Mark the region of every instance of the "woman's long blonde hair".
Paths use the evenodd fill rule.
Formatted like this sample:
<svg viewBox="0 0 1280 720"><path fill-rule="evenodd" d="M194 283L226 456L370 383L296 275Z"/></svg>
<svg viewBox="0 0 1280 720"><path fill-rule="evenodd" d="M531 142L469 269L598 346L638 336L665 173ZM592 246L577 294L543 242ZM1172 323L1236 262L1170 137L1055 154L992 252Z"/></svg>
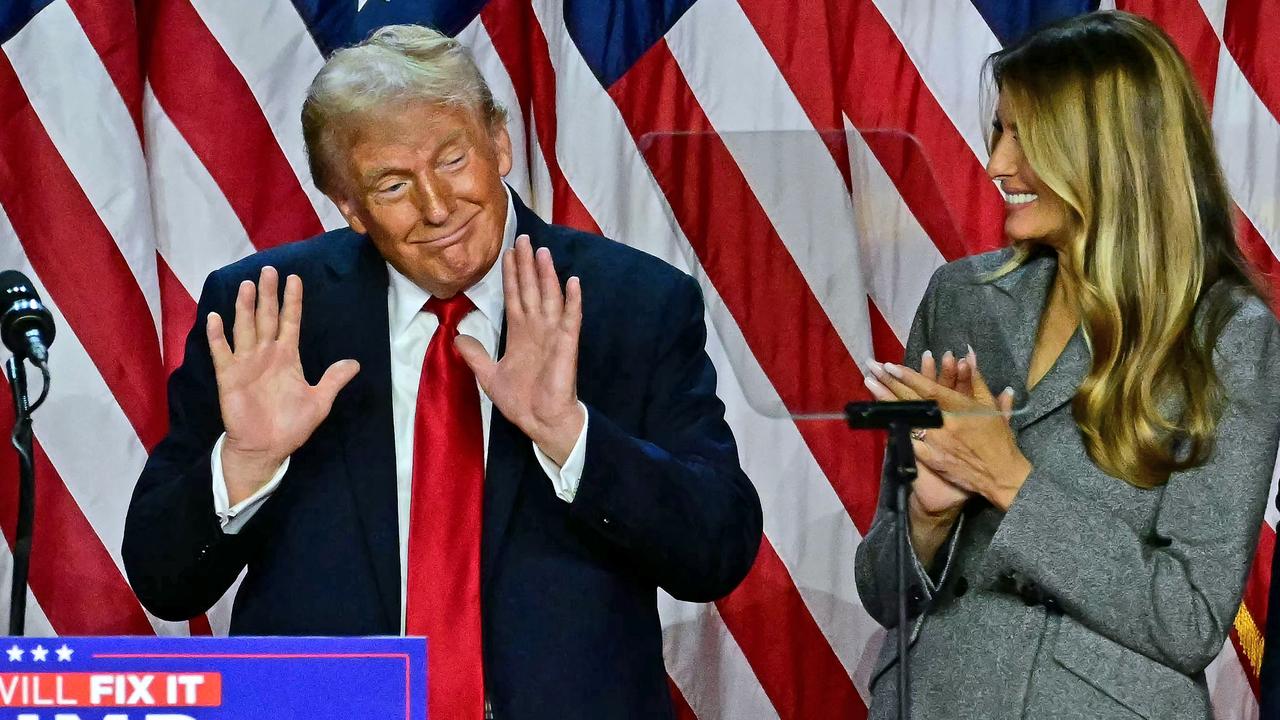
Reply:
<svg viewBox="0 0 1280 720"><path fill-rule="evenodd" d="M1162 485L1172 472L1204 463L1211 452L1224 392L1213 365L1213 349L1220 332L1240 302L1240 289L1261 294L1235 241L1228 192L1219 166L1206 107L1184 59L1157 25L1125 12L1097 12L1056 23L991 56L990 75L1017 122L1019 142L1031 169L1065 202L1068 218L1066 251L1059 267L1076 289L1083 329L1092 351L1092 365L1073 400L1073 412L1092 460L1104 470L1140 488ZM1033 247L1023 244L998 275L1014 270L1031 255Z"/></svg>

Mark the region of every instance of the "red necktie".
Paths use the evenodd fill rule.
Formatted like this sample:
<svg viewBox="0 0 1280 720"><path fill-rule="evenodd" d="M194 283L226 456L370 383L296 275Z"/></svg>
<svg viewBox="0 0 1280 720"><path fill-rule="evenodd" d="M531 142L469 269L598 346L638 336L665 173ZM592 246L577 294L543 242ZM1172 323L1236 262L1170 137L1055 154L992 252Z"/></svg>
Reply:
<svg viewBox="0 0 1280 720"><path fill-rule="evenodd" d="M482 663L480 595L480 550L484 470L484 454L481 410L475 376L454 347L460 320L476 307L461 292L448 300L430 299L424 309L438 316L440 324L426 351L416 404L406 597L406 634L428 637L428 708L430 718L476 720L483 716L485 696Z"/></svg>

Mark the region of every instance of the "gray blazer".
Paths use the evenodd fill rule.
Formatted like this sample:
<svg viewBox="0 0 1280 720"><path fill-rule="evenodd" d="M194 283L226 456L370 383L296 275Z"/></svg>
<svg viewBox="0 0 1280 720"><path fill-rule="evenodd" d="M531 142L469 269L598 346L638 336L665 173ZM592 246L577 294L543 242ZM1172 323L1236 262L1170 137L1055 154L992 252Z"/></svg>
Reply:
<svg viewBox="0 0 1280 720"><path fill-rule="evenodd" d="M1229 396L1209 463L1173 476L1165 486L1145 491L1104 473L1088 458L1069 403L1089 366L1090 352L1079 330L1051 369L1028 395L1024 385L1039 320L1057 266L1054 256L1044 255L996 281L983 280L1010 256L1007 249L952 262L935 272L912 326L906 361L917 367L922 351L962 353L972 343L993 393L1012 385L1020 411L1012 420L1019 446L1035 467L1007 514L979 498L970 501L930 570L917 566L912 588L917 613L910 628L912 719L1174 719L1212 717L1203 669L1219 654L1235 616L1261 523L1280 436L1280 328L1265 303L1249 297L1228 324L1217 345L1217 368ZM857 588L868 613L890 630L872 674L871 719L896 718L896 597L894 593L894 515L882 504L856 555Z"/></svg>

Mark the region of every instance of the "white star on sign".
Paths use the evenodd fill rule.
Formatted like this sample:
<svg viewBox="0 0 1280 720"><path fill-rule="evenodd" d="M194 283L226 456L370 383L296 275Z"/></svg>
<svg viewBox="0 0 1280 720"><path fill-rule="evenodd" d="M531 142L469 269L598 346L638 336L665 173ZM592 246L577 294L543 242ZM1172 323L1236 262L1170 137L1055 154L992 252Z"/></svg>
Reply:
<svg viewBox="0 0 1280 720"><path fill-rule="evenodd" d="M31 652L32 659L37 662L42 662L46 661L49 650L38 644Z"/></svg>
<svg viewBox="0 0 1280 720"><path fill-rule="evenodd" d="M65 643L55 651L59 662L70 662L73 652Z"/></svg>
<svg viewBox="0 0 1280 720"><path fill-rule="evenodd" d="M6 651L10 662L21 661L25 652L15 644Z"/></svg>

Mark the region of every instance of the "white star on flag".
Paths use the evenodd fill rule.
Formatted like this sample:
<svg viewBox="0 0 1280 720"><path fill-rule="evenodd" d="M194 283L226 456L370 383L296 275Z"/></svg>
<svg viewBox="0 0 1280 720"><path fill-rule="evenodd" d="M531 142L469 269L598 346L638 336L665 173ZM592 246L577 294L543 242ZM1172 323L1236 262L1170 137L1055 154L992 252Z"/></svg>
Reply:
<svg viewBox="0 0 1280 720"><path fill-rule="evenodd" d="M74 651L71 649L64 643L60 648L56 649L55 653L59 662L70 662L72 655Z"/></svg>
<svg viewBox="0 0 1280 720"><path fill-rule="evenodd" d="M41 645L37 645L31 652L32 659L37 662L42 662L46 661L49 650L45 648Z"/></svg>
<svg viewBox="0 0 1280 720"><path fill-rule="evenodd" d="M21 661L25 652L15 644L6 651L10 662Z"/></svg>

